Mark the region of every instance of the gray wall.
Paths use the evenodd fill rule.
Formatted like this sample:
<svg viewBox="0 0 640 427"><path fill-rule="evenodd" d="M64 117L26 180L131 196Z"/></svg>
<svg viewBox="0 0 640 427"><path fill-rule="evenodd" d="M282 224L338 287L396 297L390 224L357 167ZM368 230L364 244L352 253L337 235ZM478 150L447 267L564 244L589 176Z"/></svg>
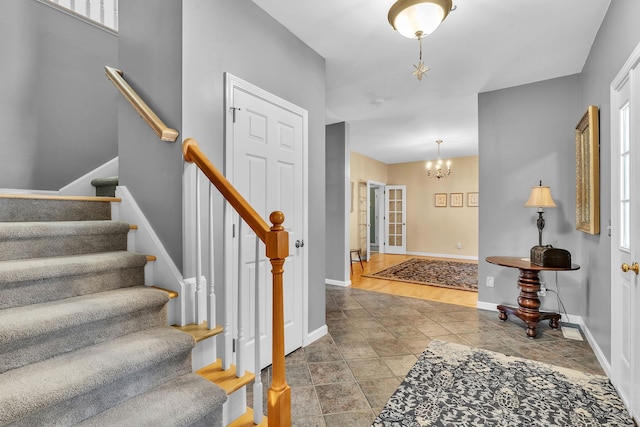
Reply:
<svg viewBox="0 0 640 427"><path fill-rule="evenodd" d="M115 103L117 95L114 88L104 75L104 65L117 65L117 36L97 28L33 0L5 0L0 5L0 55L3 59L0 83L0 126L3 130L0 145L0 187L45 190L57 190L82 175L117 156L117 123Z"/></svg>
<svg viewBox="0 0 640 427"><path fill-rule="evenodd" d="M640 3L636 0L617 0L612 2L595 40L581 75L581 85L580 105L583 110L589 105L597 105L600 109L600 154L601 234L593 236L581 234L580 247L582 253L586 292L588 297L584 317L590 331L607 357L610 361L610 334L611 305L610 269L618 266L610 266L610 240L606 228L612 218L610 214L611 204L611 173L610 136L611 132L610 115L610 84L634 49L640 42L640 26L637 21L640 16Z"/></svg>
<svg viewBox="0 0 640 427"><path fill-rule="evenodd" d="M346 204L349 199L350 163L349 124L342 122L326 126L326 265L326 278L347 284L350 280L349 253L346 245L349 241L349 220L350 204Z"/></svg>
<svg viewBox="0 0 640 427"><path fill-rule="evenodd" d="M579 78L576 92L574 76L479 95L480 189L483 198L480 210L480 259L497 254L522 256L534 236L524 237L524 231L535 232L534 217L528 214L526 224L522 220L522 204L526 198L525 179L538 173L546 184L551 185L556 203L560 199L559 209L550 209L546 214L545 242L569 249L582 268L579 272L558 274L562 297L569 313L581 315L604 356L610 361L611 307L610 269L610 242L606 227L611 222L610 112L609 91L611 82L640 40L640 26L636 25L640 12L640 2L632 0L612 1ZM590 235L575 231L574 208L575 161L573 149L573 129L589 104L600 108L600 203L601 235ZM518 273L481 262L479 268L479 301L498 303L515 301L517 291L512 287ZM484 286L487 274L496 276L495 289ZM549 281L553 289L554 276ZM515 193L523 195L514 199Z"/></svg>
<svg viewBox="0 0 640 427"><path fill-rule="evenodd" d="M587 262L582 256L580 245L581 233L575 230L575 157L574 130L583 110L579 103L579 74L556 79L479 94L479 180L482 199L479 212L479 302L516 304L518 292L516 285L519 270L500 267L483 261L488 256L529 256L530 247L539 244L536 224L537 210L523 207L532 186L538 185L539 180L550 187L557 208L545 211L546 224L542 242L571 251L573 262L580 264ZM563 302L569 314L585 315L586 294L581 271L558 273L557 278ZM557 309L557 303L551 294L543 300L543 308ZM542 273L550 289L555 289L555 274ZM495 288L485 286L487 276L495 276Z"/></svg>
<svg viewBox="0 0 640 427"><path fill-rule="evenodd" d="M180 131L182 127L182 3L171 0L137 0L120 2L119 11L119 66L128 82L167 125ZM176 143L163 142L121 95L118 101L118 142L120 183L128 188L150 222L178 268L182 269L182 159L180 137Z"/></svg>
<svg viewBox="0 0 640 427"><path fill-rule="evenodd" d="M309 329L313 331L325 324L325 138L325 60L303 43L289 31L249 0L222 1L192 0L184 3L183 60L184 107L183 138L192 137L198 140L201 148L217 168L224 171L224 86L223 73L228 72L307 110L309 114L308 174L309 214L309 235L304 238L309 257ZM219 237L216 252L222 253L222 239ZM221 238L222 230L217 229L214 234ZM215 270L221 272L221 264Z"/></svg>

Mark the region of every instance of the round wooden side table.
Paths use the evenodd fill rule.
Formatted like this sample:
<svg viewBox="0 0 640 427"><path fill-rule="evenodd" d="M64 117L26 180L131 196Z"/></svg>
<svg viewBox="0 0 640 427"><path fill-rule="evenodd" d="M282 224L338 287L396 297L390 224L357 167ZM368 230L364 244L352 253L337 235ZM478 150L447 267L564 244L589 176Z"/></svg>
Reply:
<svg viewBox="0 0 640 427"><path fill-rule="evenodd" d="M550 312L541 312L539 308L541 304L538 294L540 287L539 271L570 271L577 270L581 267L576 264L571 264L571 267L560 268L556 267L544 267L531 263L528 258L500 256L492 256L485 258L487 262L498 265L511 268L517 268L520 272L517 284L520 286L520 294L518 298L518 307L503 305L498 305L499 318L504 321L508 319L508 314L512 314L524 321L527 326L526 333L528 337L533 338L537 336L536 328L540 321L550 319L550 327L555 329L559 328L559 321L561 317L560 313Z"/></svg>

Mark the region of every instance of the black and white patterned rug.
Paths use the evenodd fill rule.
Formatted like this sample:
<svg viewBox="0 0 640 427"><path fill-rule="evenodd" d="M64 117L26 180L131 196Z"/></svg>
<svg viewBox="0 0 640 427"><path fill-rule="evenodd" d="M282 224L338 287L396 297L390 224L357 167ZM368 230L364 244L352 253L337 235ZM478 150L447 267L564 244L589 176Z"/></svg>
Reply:
<svg viewBox="0 0 640 427"><path fill-rule="evenodd" d="M635 426L615 390L606 377L590 374L462 345L433 340L372 424L376 427L462 426L585 426Z"/></svg>

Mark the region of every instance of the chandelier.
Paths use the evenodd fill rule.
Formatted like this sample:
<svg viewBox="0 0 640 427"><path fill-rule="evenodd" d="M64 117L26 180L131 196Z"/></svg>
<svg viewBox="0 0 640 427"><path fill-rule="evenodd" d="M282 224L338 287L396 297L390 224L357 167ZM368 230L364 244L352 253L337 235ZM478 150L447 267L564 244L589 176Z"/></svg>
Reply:
<svg viewBox="0 0 640 427"><path fill-rule="evenodd" d="M446 170L443 170L443 162L440 155L440 145L443 141L438 139L436 142L438 146L437 154L438 153L436 162L432 170L432 162L428 161L426 164L427 176L431 178L435 178L439 179L448 177L451 173L451 161L448 160L446 163Z"/></svg>
<svg viewBox="0 0 640 427"><path fill-rule="evenodd" d="M388 15L389 22L393 28L406 38L418 38L420 51L418 64L414 66L415 70L412 74L417 76L418 80L421 80L423 76L429 69L422 60L422 38L432 33L448 15L450 11L455 9L452 0L397 0L390 9Z"/></svg>

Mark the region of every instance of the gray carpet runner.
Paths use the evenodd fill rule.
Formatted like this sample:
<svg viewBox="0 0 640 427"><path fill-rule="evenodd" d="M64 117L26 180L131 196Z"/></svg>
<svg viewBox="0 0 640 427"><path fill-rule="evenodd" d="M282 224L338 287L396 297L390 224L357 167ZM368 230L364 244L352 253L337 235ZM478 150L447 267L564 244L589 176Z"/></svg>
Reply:
<svg viewBox="0 0 640 427"><path fill-rule="evenodd" d="M38 199L4 198L0 195L0 425L21 426L79 425L88 426L192 426L222 426L222 405L226 399L225 391L192 372L191 351L195 344L193 337L166 325L166 304L169 298L166 292L144 286L144 270L147 256L126 251L129 224L109 220L109 202L87 202ZM67 202L70 212L68 216L64 213Z"/></svg>

